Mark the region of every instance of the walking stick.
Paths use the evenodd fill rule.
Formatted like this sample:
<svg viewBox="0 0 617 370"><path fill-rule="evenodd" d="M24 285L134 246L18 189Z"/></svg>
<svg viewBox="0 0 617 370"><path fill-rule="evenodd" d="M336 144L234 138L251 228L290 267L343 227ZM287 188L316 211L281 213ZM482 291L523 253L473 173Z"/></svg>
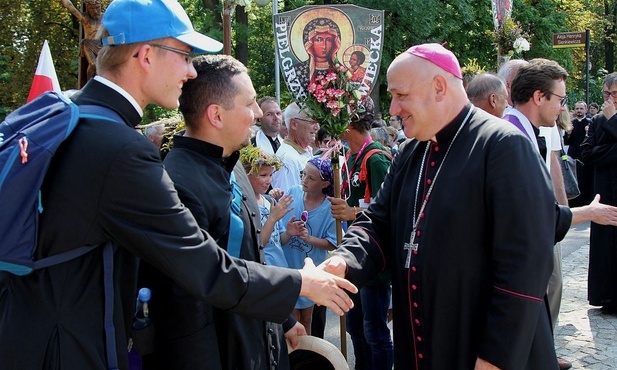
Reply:
<svg viewBox="0 0 617 370"><path fill-rule="evenodd" d="M333 150L331 153L331 162L333 171L334 179L334 194L336 198L341 198L341 170L340 159L338 150ZM347 352L346 329L346 316L344 315L340 317L340 332L341 348L341 352L347 360ZM337 219L336 222L336 230L337 246L341 244L343 235L342 230L342 222Z"/></svg>

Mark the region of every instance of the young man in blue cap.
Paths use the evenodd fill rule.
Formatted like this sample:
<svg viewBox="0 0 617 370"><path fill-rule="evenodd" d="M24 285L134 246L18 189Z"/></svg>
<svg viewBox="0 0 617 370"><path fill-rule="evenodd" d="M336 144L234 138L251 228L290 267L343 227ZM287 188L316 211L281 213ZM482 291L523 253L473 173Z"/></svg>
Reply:
<svg viewBox="0 0 617 370"><path fill-rule="evenodd" d="M206 233L198 227L191 213L181 204L156 150L147 139L134 130L146 105L152 103L168 108L176 108L183 84L197 75L192 63L192 52L215 52L221 48L221 43L195 32L183 8L174 0L115 0L106 10L99 35L104 43L97 59L97 76L71 98L78 104L93 104L106 107L116 112L125 122L114 122L100 119L82 118L72 134L55 154L41 190L42 201L45 209L40 218L37 257L42 258L87 245L114 244L112 273L113 292L105 299L104 278L104 255L112 248L98 248L74 260L38 270L27 276L2 275L0 282L0 365L7 369L89 369L128 368L127 343L135 305L138 256L169 276L187 291L213 305L268 321L281 322L287 318L300 294L332 308L339 314L349 309L351 302L341 287L357 291L350 283L312 267L298 271L265 266L232 258ZM284 297L274 294L282 289L290 293Z"/></svg>

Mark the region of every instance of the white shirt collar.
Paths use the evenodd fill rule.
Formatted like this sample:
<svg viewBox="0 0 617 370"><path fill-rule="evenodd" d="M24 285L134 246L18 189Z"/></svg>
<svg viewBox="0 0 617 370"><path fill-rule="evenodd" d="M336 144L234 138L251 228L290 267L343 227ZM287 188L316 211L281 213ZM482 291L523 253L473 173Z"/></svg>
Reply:
<svg viewBox="0 0 617 370"><path fill-rule="evenodd" d="M128 92L118 85L111 81L101 76L97 75L93 77L97 81L111 88L119 93L129 101L134 107L141 117L143 117L143 110L137 102Z"/></svg>

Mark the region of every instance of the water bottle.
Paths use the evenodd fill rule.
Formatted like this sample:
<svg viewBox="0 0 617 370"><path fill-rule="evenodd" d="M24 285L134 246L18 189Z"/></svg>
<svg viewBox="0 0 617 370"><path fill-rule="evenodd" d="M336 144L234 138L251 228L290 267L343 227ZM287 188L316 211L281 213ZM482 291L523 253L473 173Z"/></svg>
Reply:
<svg viewBox="0 0 617 370"><path fill-rule="evenodd" d="M155 344L155 326L149 313L149 302L151 298L151 291L147 288L141 288L138 293L135 312L133 320L133 327L131 331L131 345L139 355L143 356L154 352Z"/></svg>
<svg viewBox="0 0 617 370"><path fill-rule="evenodd" d="M149 312L148 303L151 297L151 292L149 288L141 288L138 293L135 316L133 323L133 329L138 330L142 329L148 326L151 320L149 316Z"/></svg>

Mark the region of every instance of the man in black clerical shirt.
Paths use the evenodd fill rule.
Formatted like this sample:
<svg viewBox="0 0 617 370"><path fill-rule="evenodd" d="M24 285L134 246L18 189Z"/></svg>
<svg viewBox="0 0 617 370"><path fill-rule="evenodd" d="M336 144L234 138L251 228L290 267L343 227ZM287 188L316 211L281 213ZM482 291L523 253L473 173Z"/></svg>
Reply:
<svg viewBox="0 0 617 370"><path fill-rule="evenodd" d="M567 154L574 159L578 159L576 167L577 171L576 174L579 187L581 194L569 202L571 206L581 206L589 203L593 198L594 193L592 189L593 183L593 167L590 163L585 165L582 160L581 145L587 135L588 129L592 119L587 116L587 104L583 101L576 101L574 111L574 117L571 122L572 124L572 130L568 134L565 142L568 146Z"/></svg>
<svg viewBox="0 0 617 370"><path fill-rule="evenodd" d="M185 83L180 100L180 109L186 121L186 132L181 136L174 136L174 145L164 162L182 203L191 211L201 229L208 231L217 242L233 256L245 260L264 263L265 258L259 235L261 226L258 207L253 197L247 196L252 190L242 165L238 163L240 149L249 143L250 127L262 113L255 99L256 94L245 66L234 58L222 55L199 56L192 62L198 75L195 79ZM275 369L285 370L289 368L286 345L281 326L256 316L237 315L221 307L217 308L194 299L186 290L145 263L140 268L140 283L151 288L153 295L150 305L151 318L156 326L156 348L153 354L144 357L144 369L232 369L236 370ZM238 201L240 228L230 222L230 203L233 199L236 180L245 196L238 194ZM302 325L288 319L283 325L286 337L296 344L298 335L307 334ZM282 298L297 295L293 290L279 289L274 295Z"/></svg>
<svg viewBox="0 0 617 370"><path fill-rule="evenodd" d="M617 138L616 132L617 124L617 73L613 72L607 75L603 80L602 93L604 101L601 107L601 112L594 116L587 132L587 136L581 145L581 155L586 164L593 165L594 182L593 187L594 193L600 194L604 200L617 206L615 186L617 175ZM589 304L595 306L602 306L602 312L606 314L617 314L617 291L615 287L617 283L617 258L615 252L617 248L616 229L591 223L591 230L588 285L588 296Z"/></svg>

